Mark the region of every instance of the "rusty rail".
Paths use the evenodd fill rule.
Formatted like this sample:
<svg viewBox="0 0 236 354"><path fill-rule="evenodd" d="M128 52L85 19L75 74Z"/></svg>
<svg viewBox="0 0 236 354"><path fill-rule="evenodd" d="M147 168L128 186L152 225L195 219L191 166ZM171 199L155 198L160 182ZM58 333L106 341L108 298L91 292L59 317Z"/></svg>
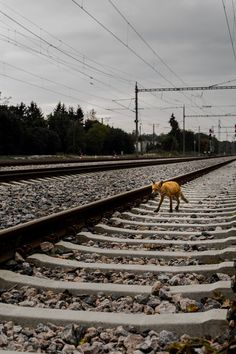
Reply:
<svg viewBox="0 0 236 354"><path fill-rule="evenodd" d="M119 169L132 168L148 166L155 165L177 163L186 162L196 160L206 159L207 158L191 157L193 158L185 157L180 158L156 159L139 160L123 161L117 161L113 163L109 162L100 164L92 164L86 165L82 164L79 166L53 167L35 168L17 170L5 171L0 171L0 182L9 182L29 179L36 178L51 177L60 175L78 174L95 172L112 170Z"/></svg>
<svg viewBox="0 0 236 354"><path fill-rule="evenodd" d="M12 258L18 249L21 253L28 252L39 245L44 240L56 241L63 237L65 234L78 232L83 226L95 223L107 212L112 212L118 209L122 210L141 202L145 198L149 197L151 190L151 185L150 185L127 192L85 205L37 219L29 222L6 229L0 231L0 262L8 260ZM182 184L194 179L223 166L235 160L233 157L232 159L201 169L192 172L184 175L179 175L170 179Z"/></svg>

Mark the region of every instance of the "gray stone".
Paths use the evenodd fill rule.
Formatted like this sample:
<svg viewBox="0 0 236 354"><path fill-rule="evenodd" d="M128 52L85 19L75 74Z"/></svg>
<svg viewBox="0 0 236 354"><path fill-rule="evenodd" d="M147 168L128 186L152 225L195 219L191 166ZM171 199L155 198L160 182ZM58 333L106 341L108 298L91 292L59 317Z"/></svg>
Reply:
<svg viewBox="0 0 236 354"><path fill-rule="evenodd" d="M169 331L164 330L160 332L159 337L159 342L160 346L165 347L169 344L178 340L178 336L174 333Z"/></svg>
<svg viewBox="0 0 236 354"><path fill-rule="evenodd" d="M157 281L157 283L156 281L152 287L151 292L153 295L159 295L159 292L163 285L162 285L161 281Z"/></svg>
<svg viewBox="0 0 236 354"><path fill-rule="evenodd" d="M160 299L156 297L151 297L153 298L150 298L147 304L149 306L153 308L154 308L160 304Z"/></svg>
<svg viewBox="0 0 236 354"><path fill-rule="evenodd" d="M169 313L175 313L176 311L176 306L167 301L163 301L162 303L155 308L155 312L158 313L162 314Z"/></svg>
<svg viewBox="0 0 236 354"><path fill-rule="evenodd" d="M1 346L6 346L8 343L8 338L5 334L1 333L0 334L0 346L3 347Z"/></svg>
<svg viewBox="0 0 236 354"><path fill-rule="evenodd" d="M141 335L137 334L130 334L125 338L124 343L124 345L127 351L127 354L132 354L134 350L135 350L137 346L143 342L143 337Z"/></svg>
<svg viewBox="0 0 236 354"><path fill-rule="evenodd" d="M74 353L75 348L76 349L74 345L69 344L65 344L65 345L62 350L62 353L67 353L69 354Z"/></svg>
<svg viewBox="0 0 236 354"><path fill-rule="evenodd" d="M159 292L159 296L161 300L171 300L172 296L170 292L165 288L161 288Z"/></svg>
<svg viewBox="0 0 236 354"><path fill-rule="evenodd" d="M61 335L61 337L65 342L69 344L76 345L78 344L78 339L77 341L76 335L75 328L73 324L72 324L65 326L65 327Z"/></svg>
<svg viewBox="0 0 236 354"><path fill-rule="evenodd" d="M54 245L50 242L44 241L46 242L42 242L40 245L40 249L44 252L48 252L51 251L54 247Z"/></svg>
<svg viewBox="0 0 236 354"><path fill-rule="evenodd" d="M138 349L141 350L142 353L150 353L154 348L153 349L151 341L147 341L147 339L144 343L140 343L142 344L138 346Z"/></svg>

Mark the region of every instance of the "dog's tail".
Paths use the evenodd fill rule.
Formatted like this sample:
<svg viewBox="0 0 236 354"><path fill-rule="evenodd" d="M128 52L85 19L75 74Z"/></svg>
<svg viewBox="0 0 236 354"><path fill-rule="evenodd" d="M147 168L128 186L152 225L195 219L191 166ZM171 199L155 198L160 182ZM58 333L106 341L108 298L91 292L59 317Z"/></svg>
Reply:
<svg viewBox="0 0 236 354"><path fill-rule="evenodd" d="M189 202L183 194L184 193L180 192L180 196L182 200L186 203L190 203Z"/></svg>

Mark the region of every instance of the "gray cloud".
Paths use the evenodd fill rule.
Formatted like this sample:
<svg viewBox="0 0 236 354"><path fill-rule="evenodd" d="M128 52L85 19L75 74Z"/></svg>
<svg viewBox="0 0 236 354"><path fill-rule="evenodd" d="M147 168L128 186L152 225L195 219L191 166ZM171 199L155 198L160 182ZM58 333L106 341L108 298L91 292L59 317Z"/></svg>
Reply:
<svg viewBox="0 0 236 354"><path fill-rule="evenodd" d="M68 105L80 104L85 113L92 108L96 110L98 117L110 117L109 124L131 132L134 128L134 112L119 109L121 104L134 109L134 86L136 79L142 87L160 87L181 86L185 83L191 86L206 85L229 81L236 79L236 64L231 46L223 9L221 1L209 0L150 0L146 1L136 0L113 0L113 2L164 61L178 76L174 75L144 44L113 8L108 0L77 0L104 25L147 62L153 67L148 66L128 49L108 33L70 0L2 0L0 4L0 10L36 34L38 38L0 13L0 49L1 53L0 74L2 96L12 96L10 103L15 104L23 101L27 104L32 100L36 101L46 114L52 111L59 100ZM140 122L145 133L152 133L152 124L159 124L155 131L164 132L169 130L168 119L173 111L182 126L182 107L185 103L188 114L214 114L235 113L235 90L192 92L183 94L170 92L163 94L140 94ZM197 130L199 125L205 132L213 125L217 126L218 118L189 118L186 122L187 128ZM233 36L235 36L236 29L232 14L232 1L225 0ZM235 126L235 118L221 118L222 125ZM211 104L212 108L199 108ZM13 65L25 71L19 70L8 65ZM39 78L29 74L24 71L31 72ZM46 44L44 40L48 41L52 45Z"/></svg>

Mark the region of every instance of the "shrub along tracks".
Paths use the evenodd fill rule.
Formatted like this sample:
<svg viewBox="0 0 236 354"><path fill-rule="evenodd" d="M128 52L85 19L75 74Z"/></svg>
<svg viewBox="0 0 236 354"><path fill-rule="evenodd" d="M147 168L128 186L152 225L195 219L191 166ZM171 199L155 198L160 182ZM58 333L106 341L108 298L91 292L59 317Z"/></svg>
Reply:
<svg viewBox="0 0 236 354"><path fill-rule="evenodd" d="M225 162L219 170L195 181L194 179L217 168L213 166L185 175L172 178L182 184L189 182L184 189L185 196L191 201L189 205L181 203L179 213L168 214L168 203L163 204L160 214L153 213L158 201L151 200L141 204L141 200L147 200L150 193L150 186L65 212L1 231L0 236L2 261L8 261L0 272L0 285L2 289L0 308L0 317L5 321L13 320L22 326L36 326L39 322L46 323L50 322L57 326L68 326L61 329L62 333L63 345L72 345L71 350L95 350L93 339L88 336L93 326L102 327L100 335L95 331L97 349L101 345L100 353L118 353L133 352L139 354L147 352L154 353L163 349L171 341L167 339L163 344L163 330L167 330L172 342L184 334L205 337L205 342L200 340L194 342L197 348L211 344L219 349L222 345L229 346L229 339L234 336L235 326L235 288L234 284L236 240L235 215L236 207L235 178L235 162L229 165ZM193 345L193 341L188 338L182 339L178 346ZM25 257L24 261L18 254L16 262L11 260L16 251ZM54 300L59 296L59 303L63 298L63 305L53 304L52 293ZM33 247L41 246L41 252L34 253ZM218 337L213 344L207 336ZM45 352L50 352L50 343L45 346ZM72 329L69 336L65 338L68 328ZM134 347L128 346L127 337ZM30 344L23 349L31 350ZM46 240L56 242L55 246ZM129 206L130 211L122 212ZM30 255L24 252L32 251Z"/></svg>

